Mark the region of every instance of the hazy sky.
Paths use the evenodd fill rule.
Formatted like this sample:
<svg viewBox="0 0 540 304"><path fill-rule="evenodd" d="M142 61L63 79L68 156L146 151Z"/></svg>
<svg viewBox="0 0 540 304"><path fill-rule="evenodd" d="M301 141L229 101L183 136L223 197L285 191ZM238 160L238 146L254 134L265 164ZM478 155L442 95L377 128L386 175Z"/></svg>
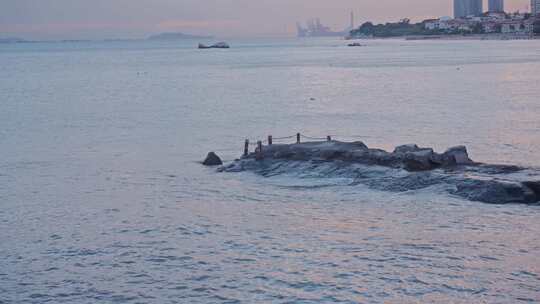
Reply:
<svg viewBox="0 0 540 304"><path fill-rule="evenodd" d="M377 22L398 20L403 17L408 17L414 20L448 15L452 15L452 0L0 0L0 36L18 36L31 39L70 39L81 38L88 39L111 38L137 38L164 31L180 31L188 33L209 34L226 37L231 36L282 36L294 34L296 21L303 21L312 17L320 17L325 24L341 30L348 24L348 15L351 10L355 12L357 24L368 20ZM529 0L506 0L508 10L528 10Z"/></svg>

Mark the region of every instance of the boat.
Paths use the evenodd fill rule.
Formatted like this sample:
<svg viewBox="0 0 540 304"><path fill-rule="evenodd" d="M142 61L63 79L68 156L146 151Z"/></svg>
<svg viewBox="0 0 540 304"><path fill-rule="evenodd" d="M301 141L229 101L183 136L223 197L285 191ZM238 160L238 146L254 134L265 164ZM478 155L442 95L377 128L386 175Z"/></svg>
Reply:
<svg viewBox="0 0 540 304"><path fill-rule="evenodd" d="M199 42L198 48L201 49L210 49L214 48L227 49L231 47L225 42L221 42L211 45L207 45L200 43Z"/></svg>

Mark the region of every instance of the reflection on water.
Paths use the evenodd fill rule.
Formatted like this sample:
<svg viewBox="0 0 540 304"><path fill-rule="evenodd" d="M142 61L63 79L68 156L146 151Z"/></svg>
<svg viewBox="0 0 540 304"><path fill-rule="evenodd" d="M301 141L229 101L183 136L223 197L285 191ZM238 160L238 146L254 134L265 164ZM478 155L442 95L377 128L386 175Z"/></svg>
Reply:
<svg viewBox="0 0 540 304"><path fill-rule="evenodd" d="M0 114L0 265L0 303L188 303L293 302L297 303L470 302L508 303L540 301L540 209L521 205L496 206L464 201L432 189L395 194L371 190L361 185L349 186L349 180L281 177L263 178L250 173L218 174L195 163L211 149L230 161L241 153L244 138L287 135L301 131L318 136L330 134L347 139L354 135L372 146L390 149L395 145L412 142L441 149L458 144L467 144L473 160L539 166L540 107L537 101L540 63L537 41L476 41L458 42L402 41L367 41L368 47L352 50L336 40L276 41L238 41L230 51L202 54L188 45L141 43L39 44L0 47L0 90L3 96Z"/></svg>

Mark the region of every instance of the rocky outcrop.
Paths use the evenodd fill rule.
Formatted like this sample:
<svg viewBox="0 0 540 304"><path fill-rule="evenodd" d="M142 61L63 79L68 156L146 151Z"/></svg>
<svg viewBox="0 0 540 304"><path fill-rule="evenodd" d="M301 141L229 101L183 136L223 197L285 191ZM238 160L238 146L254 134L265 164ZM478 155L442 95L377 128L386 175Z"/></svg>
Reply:
<svg viewBox="0 0 540 304"><path fill-rule="evenodd" d="M325 142L309 142L297 144L263 146L262 151L256 151L218 169L222 172L252 171L265 176L270 176L295 172L305 175L313 172L318 177L346 177L354 180L353 184L363 184L375 189L391 191L403 191L416 190L436 185L444 185L448 193L470 200L497 204L516 203L535 204L540 201L540 172L536 175L527 174L531 180L516 179L511 176L525 169L516 166L494 165L476 163L470 159L466 147L460 146L450 148L443 153L437 153L431 148L423 148L413 144L396 147L393 152L370 148L361 142L323 141Z"/></svg>
<svg viewBox="0 0 540 304"><path fill-rule="evenodd" d="M443 163L447 165L472 165L474 162L469 158L467 150L465 146L458 146L456 147L449 148L446 152L444 152L442 156L443 158L442 164Z"/></svg>
<svg viewBox="0 0 540 304"><path fill-rule="evenodd" d="M495 204L517 203L532 204L537 203L540 199L538 195L524 183L511 182L507 181L472 179L465 179L456 183L456 190L450 191L451 193L473 201L478 201Z"/></svg>
<svg viewBox="0 0 540 304"><path fill-rule="evenodd" d="M216 166L223 165L223 163L219 156L213 152L209 152L207 156L203 162L202 163L203 165L208 166Z"/></svg>
<svg viewBox="0 0 540 304"><path fill-rule="evenodd" d="M469 158L465 146L452 147L442 154L435 153L433 149L429 148L421 148L413 144L396 147L392 153L378 149L371 149L361 142L349 142L327 141L325 142L314 142L286 145L276 145L264 146L262 153L252 153L243 159L248 159L260 157L264 159L314 160L318 159L327 160L336 160L373 165L378 165L396 168L400 168L410 171L421 171L432 170L440 167L444 167L460 165L469 165L474 163Z"/></svg>
<svg viewBox="0 0 540 304"><path fill-rule="evenodd" d="M222 49L229 49L230 47L231 46L224 42L218 42L218 43L211 45L207 45L199 43L198 48L201 49L211 49L215 48Z"/></svg>

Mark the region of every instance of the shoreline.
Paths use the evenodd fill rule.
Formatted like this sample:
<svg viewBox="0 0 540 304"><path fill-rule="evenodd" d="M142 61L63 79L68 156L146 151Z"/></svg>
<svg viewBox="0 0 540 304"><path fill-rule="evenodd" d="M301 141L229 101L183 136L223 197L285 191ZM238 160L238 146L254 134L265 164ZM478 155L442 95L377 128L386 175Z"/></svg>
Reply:
<svg viewBox="0 0 540 304"><path fill-rule="evenodd" d="M439 35L431 36L427 35L413 36L408 36L402 37L406 40L412 40L410 41L417 40L535 40L540 39L540 36L520 35L493 34L474 34L470 35Z"/></svg>
<svg viewBox="0 0 540 304"><path fill-rule="evenodd" d="M532 36L528 35L519 35L497 34L471 34L469 35L417 35L405 36L383 37L345 37L344 39L348 41L365 40L391 40L391 39L412 41L435 40L442 40L446 41L453 40L475 40L473 41L484 40L502 41L511 40L540 40L540 35L536 35Z"/></svg>

